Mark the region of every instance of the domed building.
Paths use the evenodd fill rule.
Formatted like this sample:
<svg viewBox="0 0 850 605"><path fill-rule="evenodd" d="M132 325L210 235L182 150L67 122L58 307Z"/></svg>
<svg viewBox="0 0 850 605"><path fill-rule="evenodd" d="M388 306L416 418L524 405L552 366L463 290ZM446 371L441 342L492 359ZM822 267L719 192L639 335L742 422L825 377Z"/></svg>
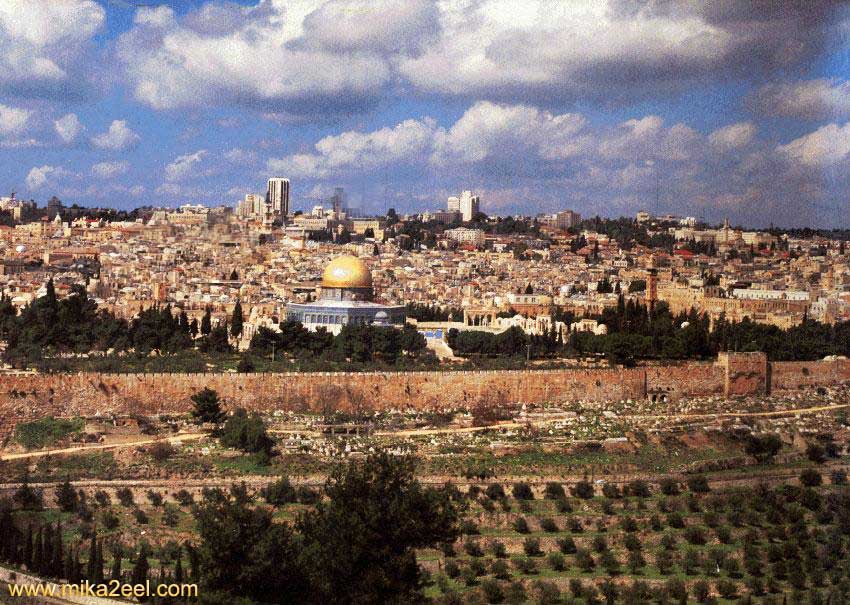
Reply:
<svg viewBox="0 0 850 605"><path fill-rule="evenodd" d="M307 329L314 330L321 327L334 334L338 334L345 324L403 325L405 321L405 307L384 305L374 301L374 293L371 273L365 262L357 257L345 255L332 259L323 272L320 297L317 301L306 303L289 303L286 308L287 320L301 322Z"/></svg>

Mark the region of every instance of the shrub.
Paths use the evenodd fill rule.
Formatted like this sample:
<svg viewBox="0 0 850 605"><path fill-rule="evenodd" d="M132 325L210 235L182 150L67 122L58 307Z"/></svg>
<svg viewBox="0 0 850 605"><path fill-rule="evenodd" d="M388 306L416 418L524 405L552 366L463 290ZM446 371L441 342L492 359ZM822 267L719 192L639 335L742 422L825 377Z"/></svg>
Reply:
<svg viewBox="0 0 850 605"><path fill-rule="evenodd" d="M594 488L592 484L586 480L582 480L575 484L571 489L571 494L575 497L583 499L591 499L594 495Z"/></svg>
<svg viewBox="0 0 850 605"><path fill-rule="evenodd" d="M807 487L813 487L821 485L822 481L822 477L820 473L816 470L811 468L807 468L802 471L799 478L801 484Z"/></svg>
<svg viewBox="0 0 850 605"><path fill-rule="evenodd" d="M472 570L476 577L480 577L487 574L487 568L486 563L481 558L476 558L469 561L469 568Z"/></svg>
<svg viewBox="0 0 850 605"><path fill-rule="evenodd" d="M563 487L560 483L556 482L547 482L545 487L544 498L552 500L562 500L566 498L566 493Z"/></svg>
<svg viewBox="0 0 850 605"><path fill-rule="evenodd" d="M185 489L181 489L173 495L176 501L182 506L191 506L194 502L194 496L189 492Z"/></svg>
<svg viewBox="0 0 850 605"><path fill-rule="evenodd" d="M825 448L821 445L817 443L811 443L807 445L806 451L806 455L809 460L816 463L820 464L826 461L826 452Z"/></svg>
<svg viewBox="0 0 850 605"><path fill-rule="evenodd" d="M611 550L606 550L601 554L600 563L609 575L616 575L620 573L620 562Z"/></svg>
<svg viewBox="0 0 850 605"><path fill-rule="evenodd" d="M507 588L505 597L508 604L513 605L521 605L527 602L527 596L524 584L520 581L514 581L509 584Z"/></svg>
<svg viewBox="0 0 850 605"><path fill-rule="evenodd" d="M542 556L542 551L540 545L540 540L536 538L531 537L527 537L523 543L523 549L526 555L533 557Z"/></svg>
<svg viewBox="0 0 850 605"><path fill-rule="evenodd" d="M554 582L549 581L537 580L534 584L534 591L536 594L536 602L540 605L555 605L561 602L561 594L560 590Z"/></svg>
<svg viewBox="0 0 850 605"><path fill-rule="evenodd" d="M660 483L660 488L661 492L665 495L672 496L678 495L680 492L679 483L675 480L671 478L664 478Z"/></svg>
<svg viewBox="0 0 850 605"><path fill-rule="evenodd" d="M485 491L485 495L491 500L500 500L505 498L505 493L503 488L501 484L496 483L492 483L487 486Z"/></svg>
<svg viewBox="0 0 850 605"><path fill-rule="evenodd" d="M831 473L831 483L834 485L847 485L847 474L842 470L836 470Z"/></svg>
<svg viewBox="0 0 850 605"><path fill-rule="evenodd" d="M672 532L666 532L662 537L660 541L661 546L666 550L673 550L676 548L677 540L675 536Z"/></svg>
<svg viewBox="0 0 850 605"><path fill-rule="evenodd" d="M569 522L570 531L574 533L582 533L584 530L581 520L577 518L571 518Z"/></svg>
<svg viewBox="0 0 850 605"><path fill-rule="evenodd" d="M497 604L503 602L505 595L499 582L494 579L487 579L482 582L481 589L487 603L492 603Z"/></svg>
<svg viewBox="0 0 850 605"><path fill-rule="evenodd" d="M153 490L148 490L146 494L148 500L153 506L157 507L162 506L163 502L163 497L160 493Z"/></svg>
<svg viewBox="0 0 850 605"><path fill-rule="evenodd" d="M537 573L537 566L536 562L532 559L528 557L520 557L516 559L515 558L514 563L515 567L522 573L526 575Z"/></svg>
<svg viewBox="0 0 850 605"><path fill-rule="evenodd" d="M297 494L288 477L283 476L261 489L261 495L266 502L271 505L277 507L296 502L297 500Z"/></svg>
<svg viewBox="0 0 850 605"><path fill-rule="evenodd" d="M489 542L488 547L493 556L497 558L503 558L507 557L507 553L506 548L504 543L499 540L494 539Z"/></svg>
<svg viewBox="0 0 850 605"><path fill-rule="evenodd" d="M491 568L491 572L493 576L499 579L506 580L510 578L510 571L506 562L502 559L498 559L492 562Z"/></svg>
<svg viewBox="0 0 850 605"><path fill-rule="evenodd" d="M136 508L134 512L135 519L138 524L147 524L149 521L147 514L141 509Z"/></svg>
<svg viewBox="0 0 850 605"><path fill-rule="evenodd" d="M305 485L297 487L297 499L299 503L306 505L313 505L317 503L321 500L321 494L317 491Z"/></svg>
<svg viewBox="0 0 850 605"><path fill-rule="evenodd" d="M622 518L621 525L623 531L628 532L636 532L638 529L638 525L635 519L631 516L627 516Z"/></svg>
<svg viewBox="0 0 850 605"><path fill-rule="evenodd" d="M463 549L469 556L474 557L479 557L483 556L483 552L478 542L474 540L468 539L464 543Z"/></svg>
<svg viewBox="0 0 850 605"><path fill-rule="evenodd" d="M695 475L688 478L687 482L688 488L691 492L696 493L708 493L710 490L709 484L707 478L703 475Z"/></svg>
<svg viewBox="0 0 850 605"><path fill-rule="evenodd" d="M515 531L521 534L526 534L530 533L530 529L527 520L523 517L518 517L514 522L513 526Z"/></svg>
<svg viewBox="0 0 850 605"><path fill-rule="evenodd" d="M723 544L730 544L732 541L732 533L729 527L725 525L721 525L714 531L717 537L719 542Z"/></svg>
<svg viewBox="0 0 850 605"><path fill-rule="evenodd" d="M534 498L533 492L529 484L525 482L518 482L513 485L512 492L513 497L517 500L533 500Z"/></svg>
<svg viewBox="0 0 850 605"><path fill-rule="evenodd" d="M457 578L460 574L460 569L457 563L454 559L448 559L445 563L444 568L446 575L450 578Z"/></svg>
<svg viewBox="0 0 850 605"><path fill-rule="evenodd" d="M540 527L545 531L551 533L559 532L559 528L556 522L552 518L547 517L540 519Z"/></svg>
<svg viewBox="0 0 850 605"><path fill-rule="evenodd" d="M624 547L629 551L638 551L642 550L642 545L639 539L635 534L630 533L625 535L623 542Z"/></svg>
<svg viewBox="0 0 850 605"><path fill-rule="evenodd" d="M652 530L657 532L662 530L663 528L661 520L659 516L654 513L650 518L649 524Z"/></svg>
<svg viewBox="0 0 850 605"><path fill-rule="evenodd" d="M571 513L573 510L571 505L565 497L560 499L556 500L557 509L559 513Z"/></svg>
<svg viewBox="0 0 850 605"><path fill-rule="evenodd" d="M562 553L556 552L548 554L547 559L548 563L551 568L556 571L564 571L565 567L565 559Z"/></svg>
<svg viewBox="0 0 850 605"><path fill-rule="evenodd" d="M120 523L119 519L116 514L112 511L107 509L102 512L101 517L101 523L105 529L109 530L113 530L117 528Z"/></svg>
<svg viewBox="0 0 850 605"><path fill-rule="evenodd" d="M473 568L469 566L462 568L460 576L466 586L475 586L478 582L478 576Z"/></svg>
<svg viewBox="0 0 850 605"><path fill-rule="evenodd" d="M587 549L581 548L577 550L575 557L577 566L584 572L591 572L595 567L595 562L593 557Z"/></svg>
<svg viewBox="0 0 850 605"><path fill-rule="evenodd" d="M630 482L627 486L628 495L642 498L651 497L651 492L647 482L639 479L637 479Z"/></svg>
<svg viewBox="0 0 850 605"><path fill-rule="evenodd" d="M125 487L119 488L116 492L116 496L121 504L123 506L128 507L133 506L134 502L133 494L130 488Z"/></svg>
<svg viewBox="0 0 850 605"><path fill-rule="evenodd" d="M464 519L461 525L461 533L468 535L476 535L481 534L477 525L473 520L469 519Z"/></svg>
<svg viewBox="0 0 850 605"><path fill-rule="evenodd" d="M605 537L601 535L594 536L592 543L593 550L599 553L603 552L608 550L608 546L607 541Z"/></svg>
<svg viewBox="0 0 850 605"><path fill-rule="evenodd" d="M177 525L179 518L178 508L174 505L170 503L166 503L164 508L163 517L163 522L166 526L173 527Z"/></svg>
<svg viewBox="0 0 850 605"><path fill-rule="evenodd" d="M692 545L704 545L706 542L705 532L701 526L688 526L683 533L684 538Z"/></svg>
<svg viewBox="0 0 850 605"><path fill-rule="evenodd" d="M628 558L628 566L633 574L638 574L642 568L646 566L646 562L642 554L639 550L634 550L629 553Z"/></svg>
<svg viewBox="0 0 850 605"><path fill-rule="evenodd" d="M111 505L111 498L108 493L104 490L97 490L94 495L96 501L98 505L103 507Z"/></svg>
<svg viewBox="0 0 850 605"><path fill-rule="evenodd" d="M602 487L602 493L604 497L614 499L618 499L622 497L622 494L619 488L616 484L606 482Z"/></svg>
<svg viewBox="0 0 850 605"><path fill-rule="evenodd" d="M164 439L153 444L148 448L148 452L153 460L158 463L164 462L171 458L176 452L176 448Z"/></svg>
<svg viewBox="0 0 850 605"><path fill-rule="evenodd" d="M684 527L684 520L681 514L677 512L674 512L667 515L666 521L668 526L672 528L680 529Z"/></svg>
<svg viewBox="0 0 850 605"><path fill-rule="evenodd" d="M688 594L687 588L683 580L676 578L671 578L666 581L664 586L666 594L672 599L677 602L686 602Z"/></svg>
<svg viewBox="0 0 850 605"><path fill-rule="evenodd" d="M564 554L574 554L577 550L575 542L571 536L567 536L563 538L559 538L556 542L560 552Z"/></svg>
<svg viewBox="0 0 850 605"><path fill-rule="evenodd" d="M35 421L16 425L14 431L14 440L28 450L44 448L50 446L74 433L79 433L84 427L84 422L82 418L66 419L59 419L49 416Z"/></svg>
<svg viewBox="0 0 850 605"><path fill-rule="evenodd" d="M695 597L699 603L707 603L709 599L710 593L710 586L705 580L699 580L694 583L692 587L692 591Z"/></svg>

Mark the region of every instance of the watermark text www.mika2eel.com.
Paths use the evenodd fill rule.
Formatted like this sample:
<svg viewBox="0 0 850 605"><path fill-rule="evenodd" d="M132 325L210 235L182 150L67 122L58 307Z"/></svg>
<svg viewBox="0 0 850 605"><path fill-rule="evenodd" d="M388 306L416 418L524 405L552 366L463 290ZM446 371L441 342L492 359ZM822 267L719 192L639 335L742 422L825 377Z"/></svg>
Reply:
<svg viewBox="0 0 850 605"><path fill-rule="evenodd" d="M173 583L153 584L149 581L142 584L132 584L122 583L117 580L96 584L86 581L72 584L34 583L8 584L9 596L16 597L50 597L65 598L77 596L122 599L136 598L165 597L192 599L196 599L198 595L198 584L185 584Z"/></svg>

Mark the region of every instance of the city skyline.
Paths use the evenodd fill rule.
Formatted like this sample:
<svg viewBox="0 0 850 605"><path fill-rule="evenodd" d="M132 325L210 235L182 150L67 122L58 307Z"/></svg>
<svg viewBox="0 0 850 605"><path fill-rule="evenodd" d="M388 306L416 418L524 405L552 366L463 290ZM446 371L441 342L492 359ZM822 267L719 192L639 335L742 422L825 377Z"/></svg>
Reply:
<svg viewBox="0 0 850 605"><path fill-rule="evenodd" d="M55 194L67 204L129 208L145 205L235 204L247 194L262 192L269 176L291 179L291 207L306 210L344 186L351 204L373 214L394 206L399 212L443 209L447 198L469 188L481 197L481 211L493 214L533 214L571 208L586 216L633 216L639 209L758 226L847 226L850 137L848 10L839 3L815 2L802 9L781 2L761 11L728 8L697 9L676 3L633 6L617 2L566 6L562 3L475 3L387 2L367 16L358 2L185 2L176 7L70 0L33 8L10 0L0 2L0 37L6 70L0 81L0 189L42 203Z"/></svg>

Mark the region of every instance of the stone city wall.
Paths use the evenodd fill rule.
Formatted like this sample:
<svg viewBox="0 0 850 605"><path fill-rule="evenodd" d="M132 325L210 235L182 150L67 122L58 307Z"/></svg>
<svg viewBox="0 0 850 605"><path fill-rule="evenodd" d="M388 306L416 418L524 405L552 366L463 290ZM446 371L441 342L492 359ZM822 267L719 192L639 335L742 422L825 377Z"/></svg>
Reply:
<svg viewBox="0 0 850 605"><path fill-rule="evenodd" d="M324 373L235 374L108 374L0 375L0 436L9 432L16 423L46 416L79 416L184 413L191 409L190 396L206 386L217 391L228 408L240 407L261 411L287 410L302 411L469 408L517 402L540 403L586 402L649 398L667 401L687 396L756 394L772 390L790 390L850 380L850 364L847 360L800 363L767 363L764 354L724 354L715 362L685 362L663 366L525 371Z"/></svg>

